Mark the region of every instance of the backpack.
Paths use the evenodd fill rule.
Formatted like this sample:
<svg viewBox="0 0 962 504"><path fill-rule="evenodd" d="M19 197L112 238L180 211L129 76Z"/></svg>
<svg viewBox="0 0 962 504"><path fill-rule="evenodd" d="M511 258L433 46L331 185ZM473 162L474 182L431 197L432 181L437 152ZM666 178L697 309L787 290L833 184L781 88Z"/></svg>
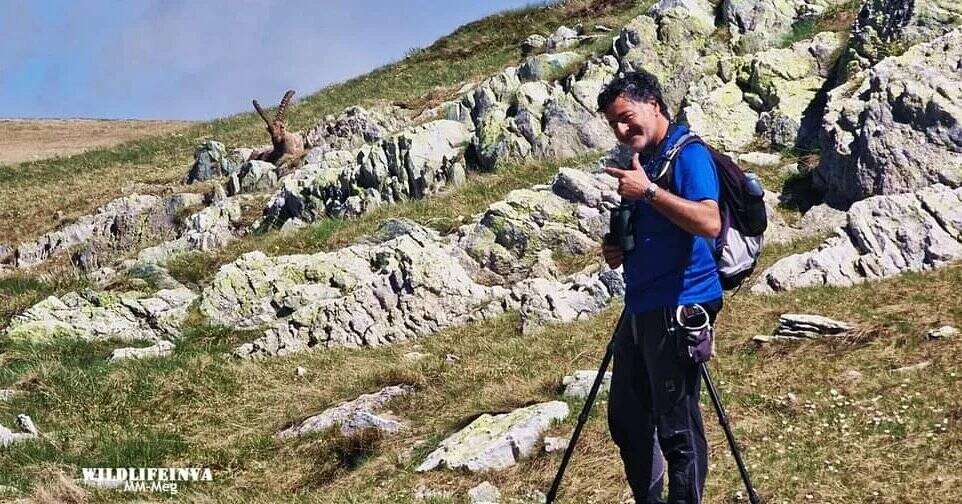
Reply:
<svg viewBox="0 0 962 504"><path fill-rule="evenodd" d="M720 188L719 207L721 222L721 231L715 242L714 253L723 290L735 289L752 274L763 247L763 234L767 227L767 214L763 198L764 190L755 174L745 172L728 156L718 151L693 133L685 133L666 154L665 167L655 183L667 180L658 186L668 190L673 183L674 162L681 150L689 144L700 143L707 148L715 165Z"/></svg>

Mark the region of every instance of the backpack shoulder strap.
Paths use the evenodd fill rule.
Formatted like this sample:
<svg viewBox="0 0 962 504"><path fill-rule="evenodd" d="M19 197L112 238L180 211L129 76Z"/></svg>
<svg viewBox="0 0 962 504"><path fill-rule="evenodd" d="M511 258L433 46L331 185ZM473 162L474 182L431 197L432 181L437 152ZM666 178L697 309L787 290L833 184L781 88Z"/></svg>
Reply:
<svg viewBox="0 0 962 504"><path fill-rule="evenodd" d="M663 162L668 166L663 171L663 175L655 183L660 187L674 194L678 194L674 182L674 173L675 163L680 152L689 145L695 143L700 143L707 146L699 136L689 131L680 137L666 154Z"/></svg>

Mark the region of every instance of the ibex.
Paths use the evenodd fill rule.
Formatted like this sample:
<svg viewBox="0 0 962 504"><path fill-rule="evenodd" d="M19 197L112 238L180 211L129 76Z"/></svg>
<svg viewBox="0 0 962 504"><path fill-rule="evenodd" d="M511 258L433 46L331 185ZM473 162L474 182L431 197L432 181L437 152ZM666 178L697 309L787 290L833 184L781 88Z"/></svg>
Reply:
<svg viewBox="0 0 962 504"><path fill-rule="evenodd" d="M283 97L278 107L273 120L269 119L266 113L260 106L256 99L252 101L254 108L267 125L267 130L271 136L272 148L261 151L255 151L249 159L266 161L274 164L279 167L291 167L293 161L302 159L304 154L304 146L302 136L286 131L285 117L289 104L295 93L295 90L288 90Z"/></svg>

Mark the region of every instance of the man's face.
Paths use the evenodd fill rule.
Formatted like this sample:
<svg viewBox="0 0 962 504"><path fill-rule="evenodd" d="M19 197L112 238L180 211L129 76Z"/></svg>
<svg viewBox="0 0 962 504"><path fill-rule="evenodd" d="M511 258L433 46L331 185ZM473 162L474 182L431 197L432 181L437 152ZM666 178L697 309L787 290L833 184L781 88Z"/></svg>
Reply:
<svg viewBox="0 0 962 504"><path fill-rule="evenodd" d="M652 102L639 102L623 96L618 96L605 111L606 118L618 141L628 146L635 152L644 152L655 147L661 139L657 137L661 132L661 116L658 105Z"/></svg>

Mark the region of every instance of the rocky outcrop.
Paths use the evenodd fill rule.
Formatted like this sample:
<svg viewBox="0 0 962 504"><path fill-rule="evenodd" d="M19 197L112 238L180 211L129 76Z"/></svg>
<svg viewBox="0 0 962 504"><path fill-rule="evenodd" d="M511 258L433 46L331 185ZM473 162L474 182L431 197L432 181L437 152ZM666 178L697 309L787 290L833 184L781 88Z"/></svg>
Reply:
<svg viewBox="0 0 962 504"><path fill-rule="evenodd" d="M791 33L794 24L803 20L812 20L826 11L829 7L842 5L844 0L772 0L766 1L744 0L724 0L720 7L721 21L729 26L733 45L740 54L751 53L777 46Z"/></svg>
<svg viewBox="0 0 962 504"><path fill-rule="evenodd" d="M610 176L562 168L552 184L513 192L447 238L408 221L388 221L373 237L336 252L271 258L259 252L248 253L220 270L204 293L201 309L214 322L240 327L270 326L263 337L236 350L238 356L280 355L313 347L379 345L420 337L449 327L518 310L521 314L523 332L532 332L546 322L570 321L594 315L624 290L621 274L597 267L565 279L551 260L552 253L579 255L594 253L606 228L609 210L618 199Z"/></svg>
<svg viewBox="0 0 962 504"><path fill-rule="evenodd" d="M780 316L778 324L772 335L758 335L752 339L757 343L787 342L841 335L853 330L850 324L819 315L786 313Z"/></svg>
<svg viewBox="0 0 962 504"><path fill-rule="evenodd" d="M962 6L956 0L869 0L863 3L852 31L845 71L849 76L853 75L874 65L883 59L899 52L901 48L929 41L942 35L955 26L962 25Z"/></svg>
<svg viewBox="0 0 962 504"><path fill-rule="evenodd" d="M713 25L704 23L699 2L679 2L676 6L663 10L657 19L647 15L637 17L624 26L614 42L614 54L617 58L621 69L634 69L643 68L658 77L668 107L673 112L679 109L690 85L704 76L715 72L719 59L717 55L729 52L724 46L714 43L709 36L714 29Z"/></svg>
<svg viewBox="0 0 962 504"><path fill-rule="evenodd" d="M88 269L95 269L105 259L93 256L133 249L144 242L169 235L175 227L175 218L180 211L203 203L203 196L187 193L183 193L164 198L151 195L134 195L118 198L97 209L93 215L82 216L75 222L68 224L57 230L45 234L35 241L17 246L13 258L13 266L18 267L28 267L38 265L58 254L81 247L88 249L79 265Z"/></svg>
<svg viewBox="0 0 962 504"><path fill-rule="evenodd" d="M273 197L265 210L265 223L278 227L291 218L308 222L324 216L342 217L361 214L381 204L421 198L439 191L445 187L463 182L464 176L463 154L472 134L461 122L442 119L429 122L398 133L378 143L363 146L351 157L326 157L319 163L309 164L281 182L283 189Z"/></svg>
<svg viewBox="0 0 962 504"><path fill-rule="evenodd" d="M455 258L439 245L436 233L417 226L401 235L377 244L359 244L336 252L294 256L268 257L259 252L248 253L220 270L204 293L201 309L213 322L243 327L253 327L278 321L261 339L238 348L238 355L280 355L316 346L346 346L379 345L407 340L467 321L471 315L493 300L504 296L503 288L483 286L475 282Z"/></svg>
<svg viewBox="0 0 962 504"><path fill-rule="evenodd" d="M239 224L241 219L241 197L237 196L218 201L203 209L188 216L181 227L177 238L143 249L138 253L137 262L142 264L162 264L176 254L192 250L199 250L204 251L222 247L237 237Z"/></svg>
<svg viewBox="0 0 962 504"><path fill-rule="evenodd" d="M195 182L202 182L235 173L240 165L246 160L247 156L242 154L238 155L227 154L224 144L215 140L209 140L198 146L194 154L194 162L184 180L185 185Z"/></svg>
<svg viewBox="0 0 962 504"><path fill-rule="evenodd" d="M565 402L553 401L515 410L509 413L495 415L483 414L466 427L441 442L439 447L434 451L417 467L416 471L423 472L438 468L457 469L465 469L472 472L503 469L514 465L520 460L533 454L545 431L555 422L563 420L569 415L569 407Z"/></svg>
<svg viewBox="0 0 962 504"><path fill-rule="evenodd" d="M962 71L962 28L930 42L913 47L900 56L887 58L866 72L862 81L852 82L831 92L823 125L821 162L814 174L816 184L825 191L827 200L835 205L844 205L874 195L907 192L938 182L954 187L962 184Z"/></svg>
<svg viewBox="0 0 962 504"><path fill-rule="evenodd" d="M382 140L405 125L410 119L402 109L393 106L381 105L369 108L357 106L347 107L339 116L329 115L305 132L305 147L318 150L315 156L325 152L353 150L361 146Z"/></svg>
<svg viewBox="0 0 962 504"><path fill-rule="evenodd" d="M372 394L364 394L353 400L341 403L317 415L308 418L299 423L277 433L276 438L287 438L298 437L309 433L322 432L333 427L337 427L343 436L351 436L367 429L375 429L381 432L388 433L396 432L404 427L403 423L387 414L378 414L377 411L381 409L390 401L398 397L413 393L413 387L406 385L396 385L386 387Z"/></svg>
<svg viewBox="0 0 962 504"><path fill-rule="evenodd" d="M783 258L763 272L761 279L752 288L753 292L768 293L822 285L847 286L864 281L891 277L903 272L932 270L962 257L962 188L952 189L939 184L913 193L871 197L853 204L848 212L846 225L815 250Z"/></svg>
<svg viewBox="0 0 962 504"><path fill-rule="evenodd" d="M35 341L45 341L57 338L79 338L85 340L147 340L152 341L179 336L179 328L187 313L187 308L198 295L185 288L167 290L161 290L150 296L135 292L119 294L87 291L68 293L60 297L51 296L31 307L21 314L14 316L6 333L7 338Z"/></svg>

